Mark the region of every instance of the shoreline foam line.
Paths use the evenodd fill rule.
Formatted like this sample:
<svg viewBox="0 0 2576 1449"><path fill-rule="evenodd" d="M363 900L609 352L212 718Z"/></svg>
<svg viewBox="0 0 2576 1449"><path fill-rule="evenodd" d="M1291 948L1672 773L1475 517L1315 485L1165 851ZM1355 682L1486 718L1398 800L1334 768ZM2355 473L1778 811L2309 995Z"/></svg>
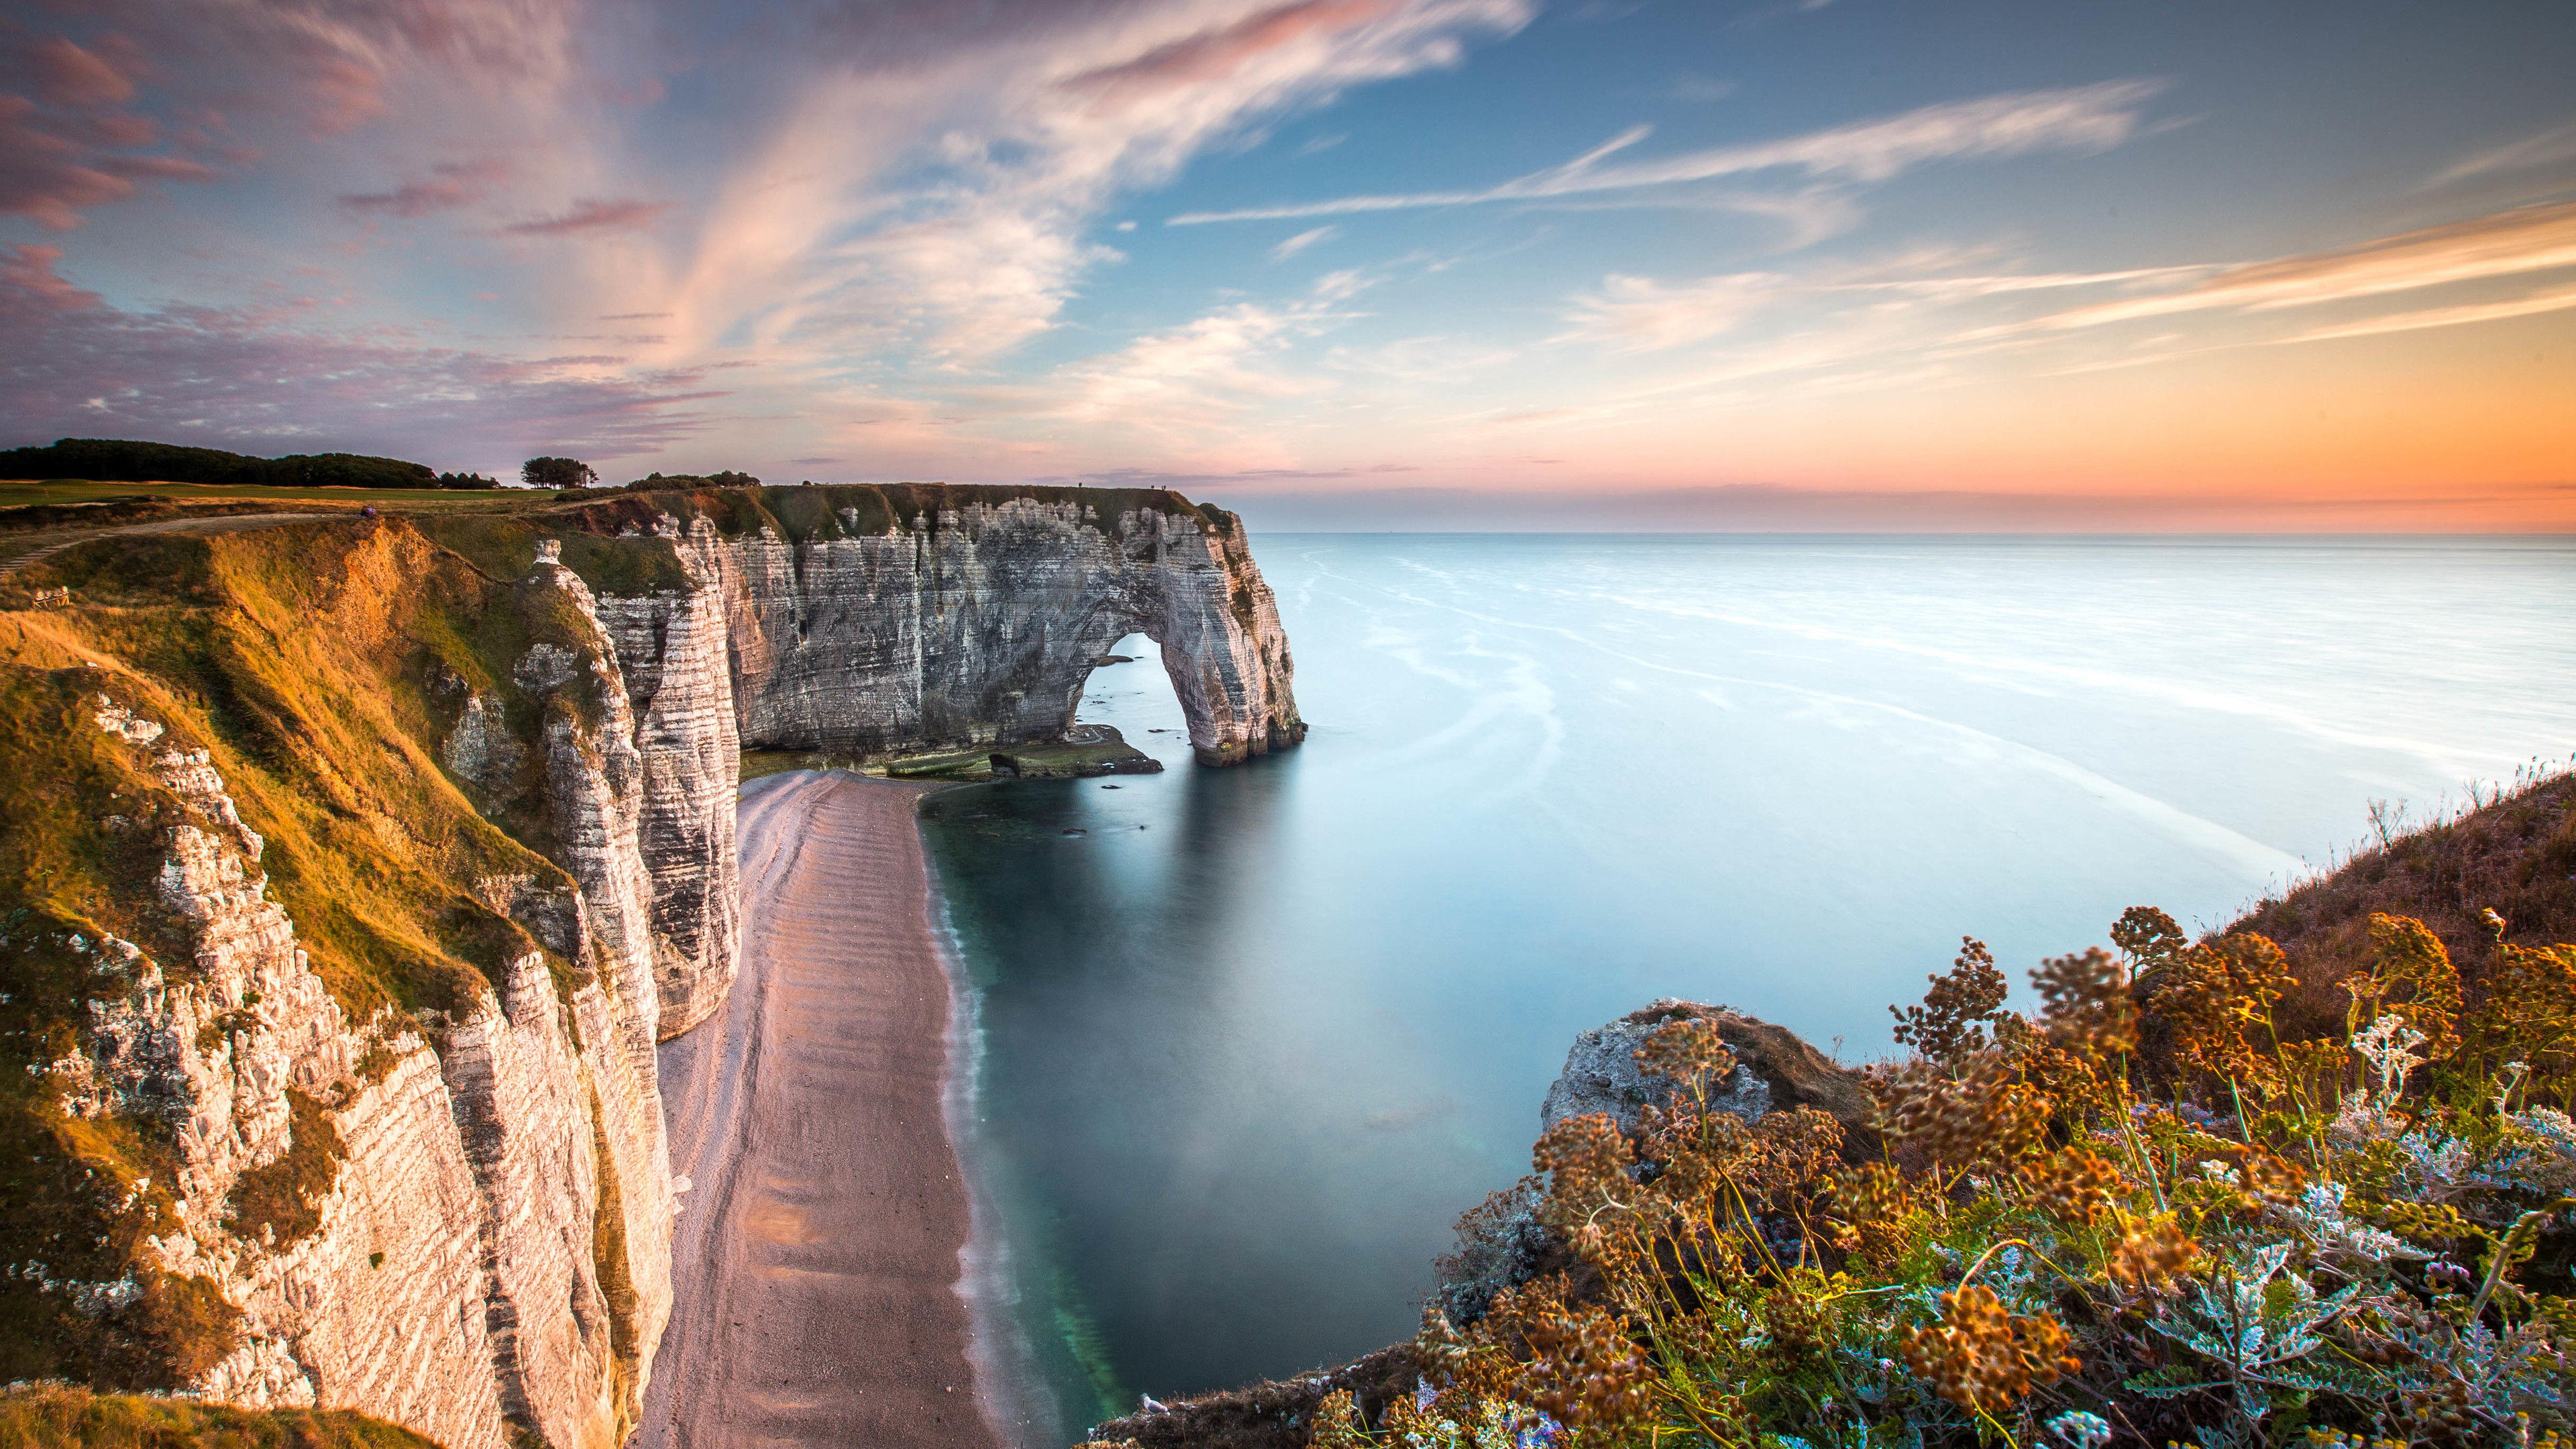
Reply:
<svg viewBox="0 0 2576 1449"><path fill-rule="evenodd" d="M980 1397L958 1267L972 1235L969 1191L949 1121L952 977L935 939L927 868L914 815L922 789L836 773L792 772L746 786L739 811L744 932L741 973L720 1010L659 1050L674 1172L691 1180L674 1236L675 1299L638 1428L637 1449L711 1449L733 1444L999 1447Z"/></svg>
<svg viewBox="0 0 2576 1449"><path fill-rule="evenodd" d="M978 1404L994 1437L1010 1449L1056 1449L1062 1409L1039 1368L1022 1320L1014 1255L993 1179L993 1165L978 1126L986 1048L970 974L950 905L934 864L929 869L928 913L949 983L948 1073L943 1096L951 1143L969 1194L970 1232L959 1252L959 1275L954 1288L968 1309L970 1326L968 1356L976 1374ZM924 841L925 860L934 859Z"/></svg>

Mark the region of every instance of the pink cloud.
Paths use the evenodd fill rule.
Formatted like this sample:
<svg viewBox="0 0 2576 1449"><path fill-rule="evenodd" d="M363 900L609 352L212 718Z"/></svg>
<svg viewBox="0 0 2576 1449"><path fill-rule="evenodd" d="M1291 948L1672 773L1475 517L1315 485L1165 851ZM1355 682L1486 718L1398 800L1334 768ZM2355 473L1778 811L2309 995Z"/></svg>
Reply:
<svg viewBox="0 0 2576 1449"><path fill-rule="evenodd" d="M57 37L32 47L30 57L48 99L67 105L95 105L120 103L133 99L136 90L133 80L101 57L64 38Z"/></svg>
<svg viewBox="0 0 2576 1449"><path fill-rule="evenodd" d="M52 270L63 254L61 248L23 243L0 255L0 288L23 296L35 305L57 312L81 310L100 304L100 297L61 278Z"/></svg>
<svg viewBox="0 0 2576 1449"><path fill-rule="evenodd" d="M465 206L482 199L494 183L509 174L508 163L496 158L466 163L443 163L433 167L430 179L407 182L389 192L339 196L339 204L352 211L381 213L410 219L437 211Z"/></svg>
<svg viewBox="0 0 2576 1449"><path fill-rule="evenodd" d="M628 199L607 201L583 199L562 215L529 221L501 228L503 234L529 236L560 236L604 233L646 229L673 205Z"/></svg>
<svg viewBox="0 0 2576 1449"><path fill-rule="evenodd" d="M0 71L33 92L0 92L0 211L26 216L52 230L68 230L80 224L84 210L134 194L140 180L212 180L219 174L204 164L171 154L134 154L159 139L159 126L148 115L114 108L136 96L132 73L141 68L128 45L110 37L87 49L61 36L35 41L0 30Z"/></svg>
<svg viewBox="0 0 2576 1449"><path fill-rule="evenodd" d="M23 245L0 255L0 333L13 341L0 363L0 411L11 433L0 445L46 441L65 434L134 436L262 450L338 448L416 458L436 466L557 448L600 460L654 451L701 431L711 420L701 405L730 394L706 386L707 369L625 370L619 357L520 358L299 330L286 325L302 311L183 306L143 312L119 309L54 274L59 248Z"/></svg>
<svg viewBox="0 0 2576 1449"><path fill-rule="evenodd" d="M1067 89L1092 92L1105 100L1134 100L1182 86L1226 78L1256 56L1311 34L1348 28L1375 18L1387 9L1386 0L1299 0L1254 14L1234 23L1160 46L1133 60L1073 77L1063 83Z"/></svg>

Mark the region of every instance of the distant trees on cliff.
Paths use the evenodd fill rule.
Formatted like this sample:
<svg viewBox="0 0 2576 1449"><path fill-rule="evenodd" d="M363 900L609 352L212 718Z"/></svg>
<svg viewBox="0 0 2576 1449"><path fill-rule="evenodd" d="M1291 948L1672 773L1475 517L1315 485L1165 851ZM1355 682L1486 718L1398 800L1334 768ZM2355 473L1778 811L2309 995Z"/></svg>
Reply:
<svg viewBox="0 0 2576 1449"><path fill-rule="evenodd" d="M164 482L222 486L317 487L404 489L449 486L428 466L403 460L346 453L300 454L263 458L214 449L129 440L65 438L52 444L0 451L0 476L39 479L66 478L116 482Z"/></svg>
<svg viewBox="0 0 2576 1449"><path fill-rule="evenodd" d="M581 461L570 458L541 456L526 460L522 467L522 481L528 485L555 489L585 487L595 483L598 477L596 471Z"/></svg>

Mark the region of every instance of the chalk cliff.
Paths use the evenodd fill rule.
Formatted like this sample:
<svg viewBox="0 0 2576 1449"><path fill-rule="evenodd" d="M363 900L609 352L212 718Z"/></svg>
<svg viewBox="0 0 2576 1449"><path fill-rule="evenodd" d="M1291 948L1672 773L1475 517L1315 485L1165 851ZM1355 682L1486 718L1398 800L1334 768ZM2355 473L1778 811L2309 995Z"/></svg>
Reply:
<svg viewBox="0 0 2576 1449"><path fill-rule="evenodd" d="M889 488L812 488L632 495L584 507L564 520L576 536L517 542L584 571L598 583L597 616L615 645L647 770L642 823L665 1038L711 1014L734 974L732 783L742 747L877 757L1058 739L1071 724L1094 661L1125 635L1141 632L1158 644L1201 763L1231 765L1302 741L1288 640L1238 519L1156 490L1008 490L917 486Z"/></svg>
<svg viewBox="0 0 2576 1449"><path fill-rule="evenodd" d="M0 1196L0 1377L65 1375L107 1385L184 1388L237 1404L354 1406L460 1448L614 1446L630 1432L670 1303L673 1193L654 1048L720 1005L737 953L734 789L745 745L878 755L1055 740L1070 723L1093 660L1132 631L1160 643L1202 762L1231 764L1300 740L1286 639L1237 521L1164 492L920 488L636 493L539 512L287 525L224 537L101 541L0 588L0 882L0 1146L27 1165ZM71 588L70 610L31 607L39 586Z"/></svg>

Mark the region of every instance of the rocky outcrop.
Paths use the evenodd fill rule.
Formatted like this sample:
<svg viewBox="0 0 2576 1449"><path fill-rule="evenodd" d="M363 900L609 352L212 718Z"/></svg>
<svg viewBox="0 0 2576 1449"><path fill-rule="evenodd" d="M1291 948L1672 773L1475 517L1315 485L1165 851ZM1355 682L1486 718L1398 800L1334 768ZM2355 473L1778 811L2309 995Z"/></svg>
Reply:
<svg viewBox="0 0 2576 1449"><path fill-rule="evenodd" d="M1633 1055L1653 1031L1671 1021L1698 1019L1713 1022L1738 1064L1714 1089L1710 1105L1752 1121L1773 1110L1815 1109L1835 1117L1845 1128L1847 1143L1876 1144L1875 1106L1858 1073L1839 1067L1792 1031L1724 1008L1667 999L1611 1023L1579 1034L1558 1079L1550 1087L1541 1106L1542 1130L1570 1117L1597 1113L1610 1115L1624 1131L1634 1130L1643 1107L1669 1103L1679 1086L1671 1078L1643 1073Z"/></svg>

